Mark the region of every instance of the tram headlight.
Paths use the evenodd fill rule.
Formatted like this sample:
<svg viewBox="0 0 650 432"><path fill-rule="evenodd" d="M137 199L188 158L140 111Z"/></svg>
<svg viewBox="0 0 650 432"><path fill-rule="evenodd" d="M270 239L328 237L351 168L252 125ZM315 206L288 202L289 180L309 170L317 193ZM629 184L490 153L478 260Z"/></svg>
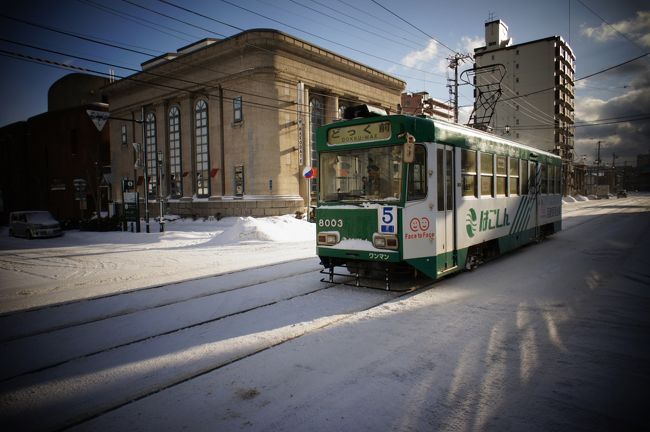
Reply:
<svg viewBox="0 0 650 432"><path fill-rule="evenodd" d="M340 236L338 232L333 231L331 232L322 232L318 233L317 240L317 245L330 246L337 244L340 240Z"/></svg>
<svg viewBox="0 0 650 432"><path fill-rule="evenodd" d="M372 240L373 246L379 249L384 249L397 250L399 246L398 239L396 235L374 233Z"/></svg>

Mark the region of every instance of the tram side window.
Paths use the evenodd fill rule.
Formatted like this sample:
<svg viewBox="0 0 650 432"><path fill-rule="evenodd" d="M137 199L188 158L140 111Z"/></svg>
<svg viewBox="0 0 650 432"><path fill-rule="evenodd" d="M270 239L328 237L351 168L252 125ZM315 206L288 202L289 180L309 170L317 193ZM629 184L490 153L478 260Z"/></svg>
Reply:
<svg viewBox="0 0 650 432"><path fill-rule="evenodd" d="M494 196L494 183L493 179L494 175L494 159L492 154L486 153L481 153L480 158L481 166L480 164L481 178L481 196Z"/></svg>
<svg viewBox="0 0 650 432"><path fill-rule="evenodd" d="M562 193L561 181L562 175L561 176L562 170L561 166L556 166L555 177L555 183L556 187L555 189L555 193L558 194Z"/></svg>
<svg viewBox="0 0 650 432"><path fill-rule="evenodd" d="M528 161L522 159L521 164L521 194L526 196L529 192L528 168Z"/></svg>
<svg viewBox="0 0 650 432"><path fill-rule="evenodd" d="M509 158L509 193L511 195L517 195L519 192L519 184L520 160L517 158Z"/></svg>
<svg viewBox="0 0 650 432"><path fill-rule="evenodd" d="M531 161L528 168L529 170L529 184L534 188L536 188L536 177L537 173L536 169L537 169L536 163ZM534 193L539 193L539 191L535 189Z"/></svg>
<svg viewBox="0 0 650 432"><path fill-rule="evenodd" d="M555 190L555 170L556 166L550 165L548 167L548 180L549 184L548 189L548 193L553 194Z"/></svg>
<svg viewBox="0 0 650 432"><path fill-rule="evenodd" d="M544 194L548 193L548 168L546 164L541 164L541 182L540 186L541 188L540 193Z"/></svg>
<svg viewBox="0 0 650 432"><path fill-rule="evenodd" d="M477 196L476 186L477 168L477 155L476 151L462 149L461 154L462 182L462 196Z"/></svg>
<svg viewBox="0 0 650 432"><path fill-rule="evenodd" d="M496 161L497 163L496 167L497 183L497 195L506 195L507 175L507 160L505 156L497 156Z"/></svg>
<svg viewBox="0 0 650 432"><path fill-rule="evenodd" d="M426 198L427 194L427 184L426 175L427 171L426 164L426 150L424 146L420 145L416 145L413 163L408 165L408 200L418 200Z"/></svg>

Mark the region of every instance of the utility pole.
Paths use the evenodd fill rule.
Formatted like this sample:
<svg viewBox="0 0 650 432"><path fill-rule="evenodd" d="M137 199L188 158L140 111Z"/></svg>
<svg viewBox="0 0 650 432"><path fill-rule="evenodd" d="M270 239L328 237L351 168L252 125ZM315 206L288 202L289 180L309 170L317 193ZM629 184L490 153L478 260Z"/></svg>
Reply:
<svg viewBox="0 0 650 432"><path fill-rule="evenodd" d="M454 105L454 123L458 123L459 112L458 95L458 67L461 62L473 57L469 54L456 53L452 56L446 58L449 62L449 68L454 70L454 79L448 79L449 84L448 84L450 96L450 100L452 100Z"/></svg>

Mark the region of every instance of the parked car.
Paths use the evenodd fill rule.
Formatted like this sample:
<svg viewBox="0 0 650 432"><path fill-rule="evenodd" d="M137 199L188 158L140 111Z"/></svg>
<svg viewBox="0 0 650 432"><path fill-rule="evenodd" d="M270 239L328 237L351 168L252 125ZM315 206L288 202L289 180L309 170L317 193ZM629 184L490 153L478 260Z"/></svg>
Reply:
<svg viewBox="0 0 650 432"><path fill-rule="evenodd" d="M617 198L625 198L627 197L627 193L626 190L621 190L617 192Z"/></svg>
<svg viewBox="0 0 650 432"><path fill-rule="evenodd" d="M30 239L34 238L62 236L63 232L59 223L48 211L17 211L10 213L10 219L9 234L18 237L25 237Z"/></svg>

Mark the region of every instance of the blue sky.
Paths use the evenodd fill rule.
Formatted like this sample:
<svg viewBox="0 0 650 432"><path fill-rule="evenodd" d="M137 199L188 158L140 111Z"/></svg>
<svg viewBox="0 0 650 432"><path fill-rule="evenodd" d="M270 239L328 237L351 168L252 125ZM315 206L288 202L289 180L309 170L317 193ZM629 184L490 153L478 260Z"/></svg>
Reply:
<svg viewBox="0 0 650 432"><path fill-rule="evenodd" d="M408 91L426 91L439 100L447 100L445 59L453 50L466 52L483 44L484 23L491 17L505 21L515 44L560 34L571 45L577 58L577 78L584 77L650 52L650 4L640 1L582 0L517 1L513 0L446 2L411 0L396 2L385 0L214 0L210 1L168 0L214 19L203 18L156 0L63 0L57 1L24 0L2 2L0 21L0 93L0 126L47 111L47 90L53 82L70 71L7 57L7 53L18 53L107 73L109 66L72 58L73 55L136 69L152 56L176 49L201 38L232 36L242 29L275 28L406 80ZM576 120L593 123L576 129L576 159L594 160L597 140L603 141L603 160L611 160L612 151L621 156L617 163L634 162L637 154L650 152L650 55L577 83ZM13 20L18 19L130 48L138 53L97 44ZM461 89L460 105L472 105L471 88ZM13 41L64 53L55 54L17 45ZM144 9L136 4L191 24L181 23ZM115 68L118 76L130 75L131 71ZM633 115L644 120L628 121Z"/></svg>

